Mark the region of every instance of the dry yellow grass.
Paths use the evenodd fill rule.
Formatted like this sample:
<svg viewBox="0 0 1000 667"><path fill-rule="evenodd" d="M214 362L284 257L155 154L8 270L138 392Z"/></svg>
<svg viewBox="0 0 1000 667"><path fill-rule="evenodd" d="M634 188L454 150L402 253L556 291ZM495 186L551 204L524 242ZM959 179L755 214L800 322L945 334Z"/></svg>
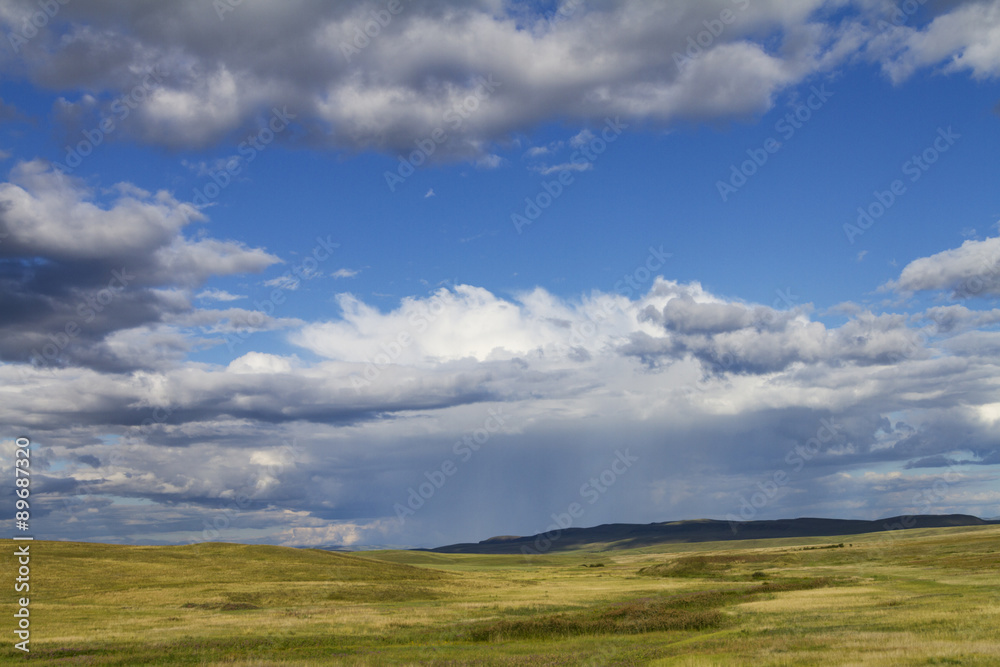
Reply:
<svg viewBox="0 0 1000 667"><path fill-rule="evenodd" d="M519 556L438 555L414 552L377 552L348 556L317 551L207 544L195 552L188 547L123 547L40 542L33 546L33 664L141 665L490 664L835 665L1000 664L1000 528L911 530L888 538L876 535L844 537L843 549L823 539L761 541L743 549L744 543L719 543L612 552L559 554L528 561ZM7 647L0 660L21 658ZM3 563L3 576L12 576L10 560ZM488 640L507 635L503 644Z"/></svg>

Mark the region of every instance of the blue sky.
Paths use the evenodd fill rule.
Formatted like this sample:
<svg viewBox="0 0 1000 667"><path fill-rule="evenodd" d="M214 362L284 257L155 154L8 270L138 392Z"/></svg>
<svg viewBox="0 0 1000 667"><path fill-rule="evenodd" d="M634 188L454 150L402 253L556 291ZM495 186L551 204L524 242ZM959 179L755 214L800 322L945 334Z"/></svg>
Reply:
<svg viewBox="0 0 1000 667"><path fill-rule="evenodd" d="M63 5L46 16L34 2L17 0L1 8L0 120L2 316L3 447L29 433L38 451L39 537L149 543L221 539L304 545L433 545L542 531L624 447L644 462L597 496L579 524L697 518L823 516L870 519L915 511L1000 516L997 367L1000 278L995 146L1000 145L1000 5L995 2L882 2L875 0L752 4L734 0L654 6L632 1L540 3L415 1L342 3L335 7L248 0L223 10L198 2ZM747 511L745 502L780 470L790 479ZM817 449L799 470L794 452L812 439ZM858 228L859 208L874 213L870 227Z"/></svg>

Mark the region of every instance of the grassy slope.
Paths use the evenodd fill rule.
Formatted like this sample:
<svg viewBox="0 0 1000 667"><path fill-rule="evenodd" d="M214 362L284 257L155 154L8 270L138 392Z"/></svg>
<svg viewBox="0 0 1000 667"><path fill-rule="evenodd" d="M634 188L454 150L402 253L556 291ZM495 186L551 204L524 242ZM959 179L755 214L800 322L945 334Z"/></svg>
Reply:
<svg viewBox="0 0 1000 667"><path fill-rule="evenodd" d="M179 547L136 547L50 542L32 543L32 664L114 665L425 664L722 664L783 665L806 664L1000 664L1000 527L927 529L855 536L670 545L623 551L591 550L536 557L461 555L389 551L349 555L319 551L222 544ZM0 649L0 661L7 663L22 657L9 640ZM15 564L9 556L2 561L3 581L13 581ZM3 539L5 553L14 553L13 542Z"/></svg>

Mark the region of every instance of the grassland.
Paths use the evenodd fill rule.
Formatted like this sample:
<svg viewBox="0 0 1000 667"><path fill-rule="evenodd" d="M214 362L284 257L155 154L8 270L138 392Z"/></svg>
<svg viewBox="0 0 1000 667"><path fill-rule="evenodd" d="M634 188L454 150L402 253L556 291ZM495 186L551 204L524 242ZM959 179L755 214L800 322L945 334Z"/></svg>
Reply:
<svg viewBox="0 0 1000 667"><path fill-rule="evenodd" d="M223 544L170 547L139 547L53 542L32 543L31 580L32 653L28 656L14 649L13 617L6 614L0 658L4 664L63 665L395 665L399 664L592 665L1000 665L1000 526L911 530L854 536L667 545L629 550L592 550L527 557L383 551L348 555L321 551ZM3 559L2 580L13 582L16 564L10 556ZM6 554L15 552L12 540L2 540Z"/></svg>

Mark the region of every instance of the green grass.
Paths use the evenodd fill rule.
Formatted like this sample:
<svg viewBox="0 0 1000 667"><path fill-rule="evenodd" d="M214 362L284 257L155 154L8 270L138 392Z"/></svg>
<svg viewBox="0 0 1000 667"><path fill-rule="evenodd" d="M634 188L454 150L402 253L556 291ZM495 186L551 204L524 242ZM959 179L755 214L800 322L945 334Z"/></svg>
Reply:
<svg viewBox="0 0 1000 667"><path fill-rule="evenodd" d="M1000 665L1000 527L919 529L857 536L665 545L628 550L594 549L531 557L384 551L347 554L263 546L220 544L174 547L139 547L53 542L32 542L31 584L32 651L26 662L35 665L414 665L418 664L573 665L788 665L841 664L908 665ZM13 617L9 617L0 663L21 665L27 656L13 649ZM17 563L9 556L1 563L4 580L12 583ZM14 553L14 542L5 539L6 554Z"/></svg>

